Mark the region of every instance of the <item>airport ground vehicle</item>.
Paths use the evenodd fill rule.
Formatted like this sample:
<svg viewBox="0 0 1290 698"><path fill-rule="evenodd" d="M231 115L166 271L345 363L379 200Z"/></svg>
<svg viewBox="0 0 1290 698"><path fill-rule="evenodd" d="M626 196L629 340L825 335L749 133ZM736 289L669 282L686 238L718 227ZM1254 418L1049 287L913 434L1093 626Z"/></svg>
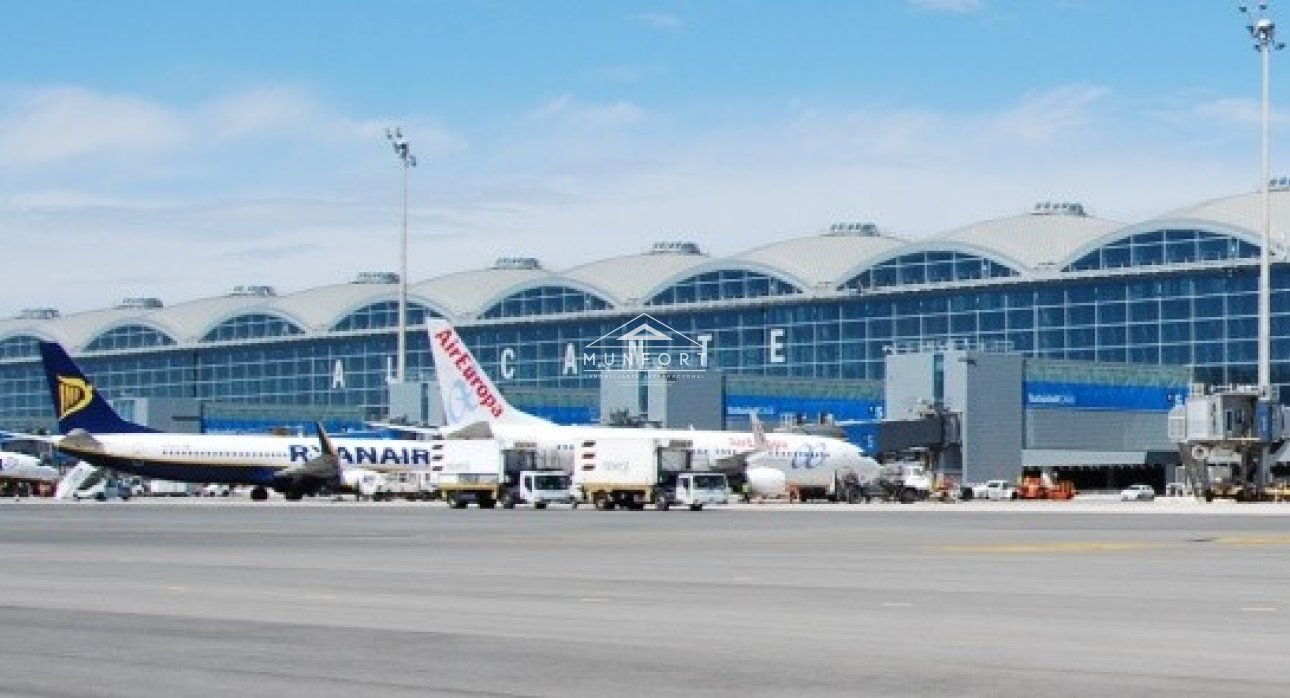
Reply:
<svg viewBox="0 0 1290 698"><path fill-rule="evenodd" d="M435 478L435 493L454 508L466 508L472 501L482 508L493 508L500 502L504 508L512 508L519 504L530 504L540 509L554 503L577 504L570 490L568 475L561 470L540 470L535 467L535 450L531 444L497 439L447 439L432 445L431 477Z"/></svg>
<svg viewBox="0 0 1290 698"><path fill-rule="evenodd" d="M1066 480L1054 480L1047 476L1028 476L1022 478L1021 484L1016 491L1019 499L1029 499L1069 500L1075 497L1075 490L1073 482Z"/></svg>
<svg viewBox="0 0 1290 698"><path fill-rule="evenodd" d="M578 448L573 481L583 500L592 503L597 509L608 510L620 507L639 510L652 503L658 510L666 510L673 506L686 506L696 511L707 505L729 503L729 485L724 473L694 470L694 453L692 441L642 435L584 440Z"/></svg>
<svg viewBox="0 0 1290 698"><path fill-rule="evenodd" d="M199 491L199 496L206 497L229 497L232 493L232 487L224 483L211 483L202 487Z"/></svg>
<svg viewBox="0 0 1290 698"><path fill-rule="evenodd" d="M502 506L509 509L522 504L530 504L537 509L543 509L553 503L563 503L575 508L579 505L571 490L571 477L562 471L550 470L523 470L516 473L515 482L502 494Z"/></svg>
<svg viewBox="0 0 1290 698"><path fill-rule="evenodd" d="M1141 484L1134 484L1123 490L1120 494L1121 501L1153 501L1155 497L1155 489L1149 485Z"/></svg>
<svg viewBox="0 0 1290 698"><path fill-rule="evenodd" d="M191 496L197 493L197 485L192 483L158 479L151 479L148 483L148 495L156 497L166 496L175 497L184 497Z"/></svg>
<svg viewBox="0 0 1290 698"><path fill-rule="evenodd" d="M907 504L928 499L932 494L932 481L925 468L921 463L897 462L884 465L882 473L867 490L871 495L878 496L888 500Z"/></svg>
<svg viewBox="0 0 1290 698"><path fill-rule="evenodd" d="M372 479L371 488L360 493L376 501L390 501L395 499L422 500L429 500L434 492L430 470L410 470L376 474Z"/></svg>
<svg viewBox="0 0 1290 698"><path fill-rule="evenodd" d="M962 499L981 499L995 501L1017 499L1019 495L1016 488L1010 481L1002 479L995 479L979 484L963 488Z"/></svg>
<svg viewBox="0 0 1290 698"><path fill-rule="evenodd" d="M78 501L87 499L101 501L117 499L128 501L131 497L129 486L114 478L105 477L84 488L72 492L72 499Z"/></svg>

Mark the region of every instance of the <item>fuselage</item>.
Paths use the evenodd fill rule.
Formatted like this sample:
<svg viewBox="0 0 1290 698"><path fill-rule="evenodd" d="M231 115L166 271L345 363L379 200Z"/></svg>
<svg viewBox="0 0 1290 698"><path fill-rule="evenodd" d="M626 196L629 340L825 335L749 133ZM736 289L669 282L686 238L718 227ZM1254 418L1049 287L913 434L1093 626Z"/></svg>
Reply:
<svg viewBox="0 0 1290 698"><path fill-rule="evenodd" d="M836 438L814 435L770 433L761 441L752 433L727 431L604 427L498 422L490 425L495 436L508 441L532 443L538 452L538 457L547 467L558 466L571 471L577 448L585 442L606 439L622 439L639 438L689 443L696 467L722 469L724 465L741 467L745 461L755 460L759 466L789 471L831 471L836 468L860 467L868 460L855 445Z"/></svg>
<svg viewBox="0 0 1290 698"><path fill-rule="evenodd" d="M89 463L147 477L187 482L270 485L278 471L303 464L321 453L317 438L266 436L157 433L70 435L59 438L55 444L58 449ZM334 442L343 469L391 470L430 468L431 453L428 441L335 438Z"/></svg>
<svg viewBox="0 0 1290 698"><path fill-rule="evenodd" d="M26 454L9 452L0 452L0 479L33 482L56 482L58 478L58 472L56 468L42 464L38 458Z"/></svg>

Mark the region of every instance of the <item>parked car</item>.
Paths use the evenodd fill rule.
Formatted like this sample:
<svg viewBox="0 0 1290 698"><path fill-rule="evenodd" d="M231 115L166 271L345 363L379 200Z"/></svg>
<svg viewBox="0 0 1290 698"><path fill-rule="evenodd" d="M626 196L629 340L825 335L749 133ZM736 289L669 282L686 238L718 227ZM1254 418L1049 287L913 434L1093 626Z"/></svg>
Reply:
<svg viewBox="0 0 1290 698"><path fill-rule="evenodd" d="M200 491L200 496L207 497L227 497L231 496L232 488L229 484L215 483L210 483L202 487Z"/></svg>
<svg viewBox="0 0 1290 698"><path fill-rule="evenodd" d="M1143 484L1134 484L1123 490L1120 495L1121 501L1153 501L1156 495L1154 488L1152 486Z"/></svg>
<svg viewBox="0 0 1290 698"><path fill-rule="evenodd" d="M962 494L964 499L973 499L992 500L996 501L1018 499L1017 489L1011 481L1000 479L995 479L982 484L976 485L963 489Z"/></svg>
<svg viewBox="0 0 1290 698"><path fill-rule="evenodd" d="M87 500L105 501L115 499L128 501L131 497L130 485L115 480L101 479L93 485L73 492L72 499L76 501Z"/></svg>

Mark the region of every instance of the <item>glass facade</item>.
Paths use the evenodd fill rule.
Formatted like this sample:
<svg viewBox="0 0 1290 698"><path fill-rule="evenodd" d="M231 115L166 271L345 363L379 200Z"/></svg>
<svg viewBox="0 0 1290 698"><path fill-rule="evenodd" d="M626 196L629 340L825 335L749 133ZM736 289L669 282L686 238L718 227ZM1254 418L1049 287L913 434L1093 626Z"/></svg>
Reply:
<svg viewBox="0 0 1290 698"><path fill-rule="evenodd" d="M1171 264L1177 264L1258 258L1259 247L1232 236L1189 229L1167 229L1136 234L1106 245L1082 257L1066 267L1063 271L1088 271Z"/></svg>
<svg viewBox="0 0 1290 698"><path fill-rule="evenodd" d="M175 345L175 340L167 335L152 328L140 325L132 325L118 327L103 333L90 342L86 347L86 351L110 351L148 348Z"/></svg>
<svg viewBox="0 0 1290 698"><path fill-rule="evenodd" d="M646 305L666 305L788 295L800 293L800 288L765 274L743 270L722 270L699 274L672 285L649 300Z"/></svg>
<svg viewBox="0 0 1290 698"><path fill-rule="evenodd" d="M843 287L862 291L897 286L950 283L954 282L1017 276L1016 270L981 256L955 252L941 252L931 251L903 255L877 264L847 281Z"/></svg>
<svg viewBox="0 0 1290 698"><path fill-rule="evenodd" d="M492 306L479 320L459 323L462 335L503 390L526 395L529 406L545 400L558 404L562 390L593 394L599 379L585 368L584 349L644 310L705 348L707 365L736 375L792 377L820 381L882 381L885 356L899 344L959 341L1010 348L1024 355L1043 359L1188 366L1195 380L1215 384L1256 383L1258 267L1247 243L1222 236L1171 230L1131 236L1081 258L1066 279L1023 280L983 259L946 254L955 279L973 279L971 285L863 285L864 291L813 296L798 293L755 295L775 286L752 272L704 274L685 280L652 299L658 308L611 309L601 300L566 286L545 286L526 290ZM109 397L181 396L225 402L358 407L374 418L384 414L396 346L391 303L377 303L354 313L335 325L333 334L308 335L282 318L266 314L241 315L223 322L197 344L128 346L148 335L122 326L100 336L77 358ZM52 421L50 401L31 335L16 335L0 342L0 425L15 429ZM1290 384L1290 263L1273 267L1272 326L1273 383L1279 388ZM408 333L408 375L413 379L432 374L422 319L430 312L419 305ZM896 279L930 278L931 254L890 260ZM1128 261L1150 267L1139 271L1120 268L1120 249L1128 249ZM905 276L905 264L923 264L922 276ZM1220 247L1233 255L1220 265L1210 264Z"/></svg>
<svg viewBox="0 0 1290 698"><path fill-rule="evenodd" d="M24 335L19 335L0 341L0 360L28 358L40 356L36 338Z"/></svg>
<svg viewBox="0 0 1290 698"><path fill-rule="evenodd" d="M209 343L269 338L303 334L302 330L286 320L269 314L253 313L231 318L217 325L204 336L201 341Z"/></svg>
<svg viewBox="0 0 1290 698"><path fill-rule="evenodd" d="M537 315L548 315L606 309L611 306L604 299L577 289L563 286L541 286L513 294L487 309L481 316L486 319L527 317Z"/></svg>
<svg viewBox="0 0 1290 698"><path fill-rule="evenodd" d="M348 315L332 327L332 331L345 332L398 327L398 300L393 301L385 301L368 305ZM421 304L407 301L407 322L408 326L424 324L426 317L439 317L438 313Z"/></svg>

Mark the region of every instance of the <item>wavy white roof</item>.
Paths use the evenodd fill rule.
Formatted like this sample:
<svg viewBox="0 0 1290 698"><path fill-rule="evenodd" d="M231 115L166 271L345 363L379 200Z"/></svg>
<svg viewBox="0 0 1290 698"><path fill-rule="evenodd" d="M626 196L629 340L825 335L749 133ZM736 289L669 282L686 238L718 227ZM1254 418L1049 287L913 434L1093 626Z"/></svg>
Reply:
<svg viewBox="0 0 1290 698"><path fill-rule="evenodd" d="M737 255L734 259L761 265L771 269L780 269L780 276L797 280L796 284L805 290L809 290L823 287L836 288L850 279L856 269L886 258L889 252L909 243L897 238L875 235L826 234L782 241L762 246Z"/></svg>
<svg viewBox="0 0 1290 698"><path fill-rule="evenodd" d="M676 243L655 251L604 259L561 271L511 266L454 273L413 283L409 288L409 302L422 304L455 322L472 322L508 296L539 286L567 286L606 300L610 307L633 310L673 284L707 271L740 270L759 272L801 288L805 294L831 294L857 274L874 265L907 253L938 250L976 254L1016 269L1022 278L1049 278L1080 255L1128 235L1183 226L1238 236L1257 244L1261 225L1261 195L1244 194L1199 203L1149 220L1128 225L1067 210L1044 214L1024 214L976 223L915 240L904 240L884 234L829 234L801 237L768 244L728 257L714 257ZM300 327L307 334L322 334L351 313L371 304L397 299L397 283L345 283L320 287L284 296L225 296L195 300L160 309L116 308L86 312L53 319L0 319L0 341L26 335L59 341L72 349L82 349L104 332L135 323L162 332L182 344L195 343L220 322L245 314L262 313L279 317ZM1277 190L1271 196L1274 235L1290 231L1290 191Z"/></svg>
<svg viewBox="0 0 1290 698"><path fill-rule="evenodd" d="M1028 213L1020 215L991 220L948 231L923 240L920 247L950 249L987 257L1023 272L1058 264L1073 251L1093 241L1099 240L1123 227L1123 223L1091 216Z"/></svg>

